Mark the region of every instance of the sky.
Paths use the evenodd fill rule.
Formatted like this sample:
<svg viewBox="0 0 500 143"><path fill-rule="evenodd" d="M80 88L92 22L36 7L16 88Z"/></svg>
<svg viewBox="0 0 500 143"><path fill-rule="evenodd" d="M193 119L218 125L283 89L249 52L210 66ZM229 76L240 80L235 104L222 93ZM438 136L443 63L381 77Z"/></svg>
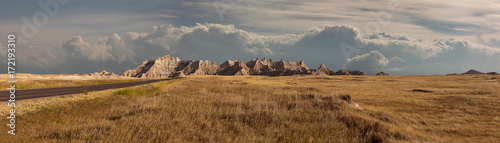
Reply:
<svg viewBox="0 0 500 143"><path fill-rule="evenodd" d="M500 72L500 0L466 0L446 1L424 0L312 0L308 1L286 0L163 0L149 0L145 1L129 0L88 0L84 1L68 0L12 1L3 0L0 10L0 35L7 37L11 33L16 35L16 64L18 73L55 74L89 73L105 70L119 74L128 69L136 68L145 60L151 60L168 54L178 57L182 60L210 60L220 64L226 60L241 60L246 61L256 58L269 58L274 60L305 61L309 68L316 69L321 63L333 70L346 69L363 71L369 74L374 74L381 71L394 75L429 75L455 73L463 73L470 69L474 69L485 72L493 71ZM0 52L1 64L7 65L7 38L0 41ZM7 66L0 66L0 70L7 71Z"/></svg>

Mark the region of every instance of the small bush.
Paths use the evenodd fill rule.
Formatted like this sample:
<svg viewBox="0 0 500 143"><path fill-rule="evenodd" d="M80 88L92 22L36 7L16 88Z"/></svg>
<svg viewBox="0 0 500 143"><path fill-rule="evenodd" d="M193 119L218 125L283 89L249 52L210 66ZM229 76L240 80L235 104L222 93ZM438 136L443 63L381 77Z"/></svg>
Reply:
<svg viewBox="0 0 500 143"><path fill-rule="evenodd" d="M89 91L85 88L83 89L82 90L85 95L88 95Z"/></svg>
<svg viewBox="0 0 500 143"><path fill-rule="evenodd" d="M344 123L349 130L349 135L352 138L356 139L361 142L368 142L375 143L386 142L388 141L391 134L387 128L380 123L372 120L365 119L361 117L349 115L345 115L339 114L338 119L339 121Z"/></svg>
<svg viewBox="0 0 500 143"><path fill-rule="evenodd" d="M343 100L348 102L351 101L351 96L348 94L340 94L338 97Z"/></svg>

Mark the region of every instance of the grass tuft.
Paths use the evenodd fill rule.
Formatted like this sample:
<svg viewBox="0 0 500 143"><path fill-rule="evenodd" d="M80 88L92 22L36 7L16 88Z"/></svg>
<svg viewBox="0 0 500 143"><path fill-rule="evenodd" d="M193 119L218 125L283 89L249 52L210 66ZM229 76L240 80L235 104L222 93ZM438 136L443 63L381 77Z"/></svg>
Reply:
<svg viewBox="0 0 500 143"><path fill-rule="evenodd" d="M350 102L351 100L351 96L348 94L342 94L338 95L338 98L345 101Z"/></svg>

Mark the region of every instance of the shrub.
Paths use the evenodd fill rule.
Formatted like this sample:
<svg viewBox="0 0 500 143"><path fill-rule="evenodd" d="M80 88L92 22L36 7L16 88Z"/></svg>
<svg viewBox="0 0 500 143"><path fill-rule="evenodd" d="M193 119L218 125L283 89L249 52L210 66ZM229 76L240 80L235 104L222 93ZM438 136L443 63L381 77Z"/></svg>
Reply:
<svg viewBox="0 0 500 143"><path fill-rule="evenodd" d="M351 96L348 94L340 94L338 97L343 100L348 102L351 101Z"/></svg>
<svg viewBox="0 0 500 143"><path fill-rule="evenodd" d="M88 95L89 91L85 88L83 89L82 90L85 95Z"/></svg>

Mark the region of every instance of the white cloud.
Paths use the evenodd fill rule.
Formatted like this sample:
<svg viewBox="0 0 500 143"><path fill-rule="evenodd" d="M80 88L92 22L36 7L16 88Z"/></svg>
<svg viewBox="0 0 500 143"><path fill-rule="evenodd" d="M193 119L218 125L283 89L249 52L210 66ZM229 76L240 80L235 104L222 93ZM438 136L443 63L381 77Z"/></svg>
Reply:
<svg viewBox="0 0 500 143"><path fill-rule="evenodd" d="M41 73L82 73L98 71L104 69L115 72L120 73L128 69L134 68L144 60L153 59L166 54L178 56L182 59L201 60L208 60L215 61L220 64L225 60L247 60L257 57L289 60L294 61L304 60L311 67L318 67L321 63L334 70L344 67L354 70L361 70L369 73L381 71L390 71L394 74L443 74L455 72L461 72L462 68L474 69L486 71L500 71L500 67L496 66L500 60L500 49L486 45L458 39L430 39L412 38L404 34L393 34L383 33L361 34L356 27L348 25L330 25L312 28L310 31L299 34L267 35L254 33L239 29L232 25L226 25L206 23L190 27L183 26L179 27L168 25L154 26L152 30L146 33L128 32L101 38L96 42L86 42L82 37L78 36L60 44L46 45L23 45L23 50L19 51L20 66L24 68L24 72ZM343 42L359 50L346 58L340 46Z"/></svg>
<svg viewBox="0 0 500 143"><path fill-rule="evenodd" d="M498 39L495 37L491 38L483 36L483 33L479 33L476 37L476 40L481 44L487 45L493 47L500 48L500 39Z"/></svg>
<svg viewBox="0 0 500 143"><path fill-rule="evenodd" d="M90 60L104 60L112 57L111 52L110 54L111 47L105 44L100 43L92 44L83 41L82 37L78 36L74 38L73 38L66 42L62 45L63 49L67 50L69 55L68 56L75 57L82 56L86 56L83 58Z"/></svg>
<svg viewBox="0 0 500 143"><path fill-rule="evenodd" d="M500 31L500 4L492 0L481 0L469 1L463 0L451 2L430 0L410 1L395 0L385 1L376 1L322 0L308 1L286 0L268 0L252 1L230 0L202 0L184 1L170 0L150 2L125 0L119 3L109 2L86 1L64 6L58 16L51 18L49 23L46 27L40 28L39 36L29 40L33 43L50 43L59 42L64 38L80 35L93 42L100 36L104 36L114 32L137 31L144 31L148 26L159 23L169 23L176 26L185 25L193 26L196 22L206 22L232 24L243 29L267 34L300 33L314 25L344 23L358 27L361 32L365 31L365 26L371 22L378 23L389 23L382 26L379 32L397 33L411 33L411 37L420 36L431 38L455 37L459 35L461 39L473 40L475 33L485 31L492 35L498 35ZM20 33L22 26L18 18L27 15L34 15L30 10L20 10L20 12L8 15L0 23L0 36L12 32ZM38 9L36 2L20 2L9 5L2 5L0 9L2 13L8 13L13 7L31 7L27 9ZM376 15L385 12L391 13L391 17L389 21L380 22L380 16ZM403 10L399 12L393 12L387 7L391 4L397 4ZM220 13L224 18L224 20L219 19Z"/></svg>
<svg viewBox="0 0 500 143"><path fill-rule="evenodd" d="M377 72L381 69L385 68L388 64L390 60L386 58L383 54L376 50L375 50L368 53L360 55L358 55L350 59L347 59L343 67L345 69L357 70L361 70L367 72L368 74L372 74Z"/></svg>
<svg viewBox="0 0 500 143"><path fill-rule="evenodd" d="M404 63L405 61L405 60L396 56L393 57L389 60L392 62L399 62Z"/></svg>

